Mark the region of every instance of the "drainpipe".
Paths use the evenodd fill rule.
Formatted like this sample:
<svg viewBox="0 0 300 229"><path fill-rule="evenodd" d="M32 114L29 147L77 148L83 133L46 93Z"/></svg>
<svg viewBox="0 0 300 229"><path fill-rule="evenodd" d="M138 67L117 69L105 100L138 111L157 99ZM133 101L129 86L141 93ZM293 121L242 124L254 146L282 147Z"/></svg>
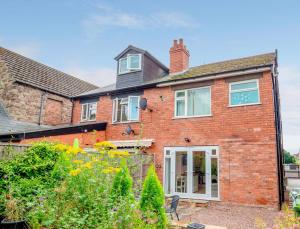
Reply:
<svg viewBox="0 0 300 229"><path fill-rule="evenodd" d="M273 93L274 101L275 121L276 136L277 160L278 184L279 205L279 210L281 210L282 204L284 201L284 182L283 161L283 157L282 136L282 126L281 119L280 106L279 87L278 82L277 61L277 49L276 51L276 59L272 69L272 75Z"/></svg>
<svg viewBox="0 0 300 229"><path fill-rule="evenodd" d="M44 106L44 100L47 93L43 91L41 96L40 109L39 115L38 124L41 125L42 119L42 114Z"/></svg>

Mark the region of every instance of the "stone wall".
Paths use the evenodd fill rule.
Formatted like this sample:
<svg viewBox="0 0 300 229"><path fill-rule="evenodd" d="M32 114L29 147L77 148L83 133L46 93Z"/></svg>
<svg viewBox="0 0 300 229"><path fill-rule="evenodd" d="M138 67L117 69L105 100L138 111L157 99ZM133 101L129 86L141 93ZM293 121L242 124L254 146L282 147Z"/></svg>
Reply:
<svg viewBox="0 0 300 229"><path fill-rule="evenodd" d="M45 92L40 89L16 82L10 76L5 65L0 61L0 102L2 103L10 117L16 120L29 122L34 123L39 123L47 125L53 125L70 123L72 114L72 102L70 99L60 96L51 93Z"/></svg>

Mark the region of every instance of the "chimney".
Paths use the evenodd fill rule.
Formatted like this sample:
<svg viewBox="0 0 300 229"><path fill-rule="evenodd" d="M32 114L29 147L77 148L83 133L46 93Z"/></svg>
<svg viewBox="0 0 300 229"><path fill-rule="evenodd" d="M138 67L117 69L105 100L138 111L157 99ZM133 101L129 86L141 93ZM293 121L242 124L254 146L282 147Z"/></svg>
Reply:
<svg viewBox="0 0 300 229"><path fill-rule="evenodd" d="M189 68L189 52L183 42L183 39L179 39L179 44L177 40L174 40L173 45L170 49L169 54L170 52L170 74L174 74L178 73L183 72Z"/></svg>

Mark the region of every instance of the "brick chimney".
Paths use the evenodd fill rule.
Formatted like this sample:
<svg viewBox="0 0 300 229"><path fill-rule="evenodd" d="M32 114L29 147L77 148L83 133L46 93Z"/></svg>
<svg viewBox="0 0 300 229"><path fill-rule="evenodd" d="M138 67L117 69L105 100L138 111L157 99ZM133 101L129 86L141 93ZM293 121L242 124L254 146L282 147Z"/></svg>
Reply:
<svg viewBox="0 0 300 229"><path fill-rule="evenodd" d="M189 68L189 52L183 42L183 39L179 39L179 44L177 40L174 40L173 45L170 49L169 54L170 52L170 74L174 74L178 73L183 72Z"/></svg>

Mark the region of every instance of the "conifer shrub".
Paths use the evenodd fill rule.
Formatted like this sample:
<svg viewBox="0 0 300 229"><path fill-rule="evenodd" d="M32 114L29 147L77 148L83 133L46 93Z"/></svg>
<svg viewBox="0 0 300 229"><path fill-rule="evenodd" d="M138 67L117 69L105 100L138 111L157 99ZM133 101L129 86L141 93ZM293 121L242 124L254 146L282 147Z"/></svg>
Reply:
<svg viewBox="0 0 300 229"><path fill-rule="evenodd" d="M148 172L143 185L140 202L140 208L142 212L148 223L157 225L156 226L156 228L166 228L167 226L167 219L164 207L164 193L161 184L155 171L155 169L153 165L149 167Z"/></svg>

